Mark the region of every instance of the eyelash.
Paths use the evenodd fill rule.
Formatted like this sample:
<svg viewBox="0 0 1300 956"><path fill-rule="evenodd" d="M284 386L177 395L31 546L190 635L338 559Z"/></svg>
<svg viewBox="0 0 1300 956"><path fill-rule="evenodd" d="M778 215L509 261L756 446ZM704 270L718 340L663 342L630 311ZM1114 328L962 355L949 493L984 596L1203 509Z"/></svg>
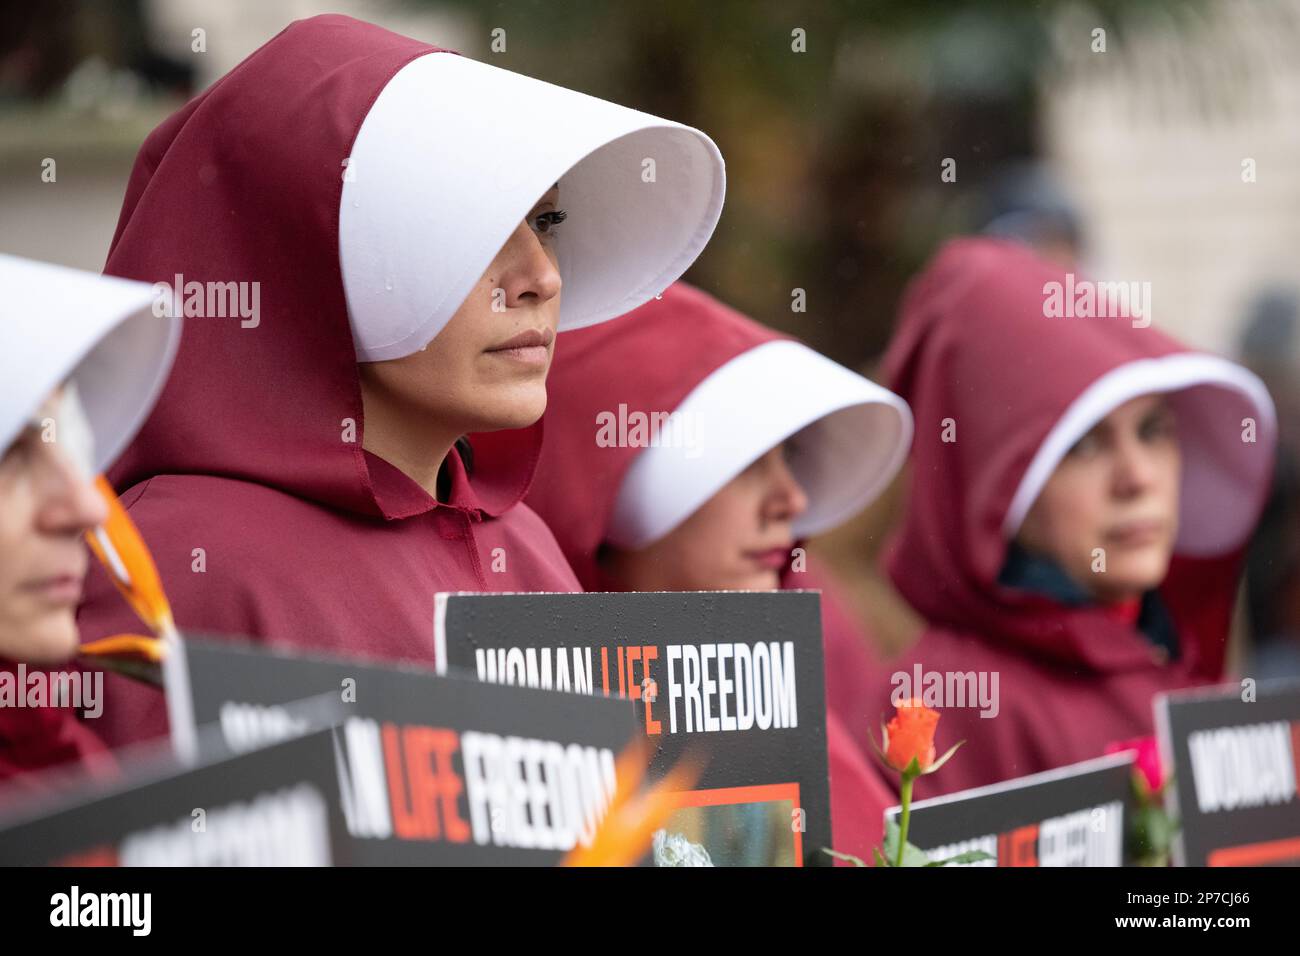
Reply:
<svg viewBox="0 0 1300 956"><path fill-rule="evenodd" d="M538 233L548 237L555 235L556 227L566 219L568 214L563 210L555 210L538 214L534 219L534 227Z"/></svg>

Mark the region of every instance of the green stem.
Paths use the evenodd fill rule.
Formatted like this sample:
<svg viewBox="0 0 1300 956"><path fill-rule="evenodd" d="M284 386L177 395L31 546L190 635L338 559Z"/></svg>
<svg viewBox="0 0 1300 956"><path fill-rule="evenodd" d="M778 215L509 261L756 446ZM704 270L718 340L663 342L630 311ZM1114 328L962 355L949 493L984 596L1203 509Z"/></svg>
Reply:
<svg viewBox="0 0 1300 956"><path fill-rule="evenodd" d="M914 778L908 774L904 773L901 779L900 799L901 803L901 815L899 833L899 842L895 867L901 867L904 855L904 850L906 846L910 819L910 806L913 782Z"/></svg>

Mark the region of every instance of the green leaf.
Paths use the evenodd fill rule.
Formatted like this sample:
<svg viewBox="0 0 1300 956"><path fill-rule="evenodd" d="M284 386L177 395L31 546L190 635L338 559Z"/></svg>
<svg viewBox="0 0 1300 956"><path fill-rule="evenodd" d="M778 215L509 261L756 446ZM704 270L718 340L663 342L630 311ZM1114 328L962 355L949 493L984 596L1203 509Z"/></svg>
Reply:
<svg viewBox="0 0 1300 956"><path fill-rule="evenodd" d="M163 686L161 663L133 658L115 658L110 656L86 655L81 658L90 666L117 673L137 681L159 687Z"/></svg>
<svg viewBox="0 0 1300 956"><path fill-rule="evenodd" d="M949 760L959 747L967 741L963 740L955 744L922 773L926 775L936 772L939 769Z"/></svg>
<svg viewBox="0 0 1300 956"><path fill-rule="evenodd" d="M1135 856L1142 856L1152 852L1168 852L1176 829L1169 817L1161 807L1157 806L1138 807L1133 815L1130 833L1133 839Z"/></svg>
<svg viewBox="0 0 1300 956"><path fill-rule="evenodd" d="M950 864L966 864L996 859L994 856L982 850L970 850L945 859L930 862L927 866L944 866Z"/></svg>
<svg viewBox="0 0 1300 956"><path fill-rule="evenodd" d="M895 769L890 765L886 756L889 744L888 731L883 719L880 726L881 730L881 743L878 747L874 738L869 735L869 739L873 749L881 762L886 768L891 770Z"/></svg>
<svg viewBox="0 0 1300 956"><path fill-rule="evenodd" d="M827 848L823 848L823 852L837 859L847 861L858 867L866 867L869 865L860 858L854 855L840 852Z"/></svg>
<svg viewBox="0 0 1300 956"><path fill-rule="evenodd" d="M876 867L887 867L891 865L888 861L882 854L879 848L873 846L872 850Z"/></svg>
<svg viewBox="0 0 1300 956"><path fill-rule="evenodd" d="M1145 775L1139 770L1135 768L1131 777L1134 791L1140 806L1151 802L1151 792L1146 782Z"/></svg>
<svg viewBox="0 0 1300 956"><path fill-rule="evenodd" d="M928 855L909 841L903 847L902 867L926 867L930 862ZM897 859L899 835L899 824L892 819L887 822L884 844L884 854L889 861Z"/></svg>

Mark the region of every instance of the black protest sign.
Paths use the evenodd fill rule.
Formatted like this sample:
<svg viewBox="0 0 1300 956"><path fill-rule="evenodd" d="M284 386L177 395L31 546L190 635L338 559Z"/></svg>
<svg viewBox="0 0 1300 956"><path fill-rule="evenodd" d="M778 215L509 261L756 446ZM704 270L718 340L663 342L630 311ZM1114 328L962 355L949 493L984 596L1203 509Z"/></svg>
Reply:
<svg viewBox="0 0 1300 956"><path fill-rule="evenodd" d="M551 865L577 844L589 842L616 789L616 757L637 737L632 709L624 702L489 685L419 670L377 666L349 660L294 656L234 643L185 639L165 669L174 733L185 719L192 728L215 723L228 747L238 749L304 730L304 707L293 702L333 693L346 714L335 731L342 805L354 861L362 864Z"/></svg>
<svg viewBox="0 0 1300 956"><path fill-rule="evenodd" d="M1163 764L1172 768L1173 779L1166 792L1168 809L1181 824L1173 846L1173 860L1180 865L1217 866L1300 865L1300 797L1297 793L1297 769L1300 765L1300 681L1252 682L1218 688L1182 691L1159 695L1154 703Z"/></svg>
<svg viewBox="0 0 1300 956"><path fill-rule="evenodd" d="M56 810L44 805L37 816L24 812L0 825L0 865L141 866L315 866L347 863L349 844L342 821L331 734L324 730L244 754L217 759L189 769L155 768L107 789L91 785L58 798Z"/></svg>
<svg viewBox="0 0 1300 956"><path fill-rule="evenodd" d="M656 748L650 775L661 776L688 752L705 758L703 775L693 791L679 796L679 809L656 844L656 863L707 858L715 864L794 864L827 859L820 849L831 845L820 604L818 593L777 591L548 594L439 594L435 606L436 657L441 672L467 671L485 682L558 689L593 698L626 696L634 699L639 724Z"/></svg>
<svg viewBox="0 0 1300 956"><path fill-rule="evenodd" d="M932 860L946 859L968 851L983 851L993 858L965 866L1120 866L1125 864L1125 825L1131 811L1133 754L1121 753L987 786L914 802L911 807L908 842L926 851ZM886 820L898 820L899 807L886 810Z"/></svg>

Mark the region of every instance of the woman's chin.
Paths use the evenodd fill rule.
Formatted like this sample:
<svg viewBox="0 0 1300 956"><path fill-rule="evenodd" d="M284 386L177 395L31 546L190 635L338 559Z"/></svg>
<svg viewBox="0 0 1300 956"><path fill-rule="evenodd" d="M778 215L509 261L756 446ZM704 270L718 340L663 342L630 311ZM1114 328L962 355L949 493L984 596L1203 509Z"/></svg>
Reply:
<svg viewBox="0 0 1300 956"><path fill-rule="evenodd" d="M481 418L480 422L472 431L496 431L526 428L536 423L545 412L547 403L544 385L534 390L519 390L510 395L476 410Z"/></svg>
<svg viewBox="0 0 1300 956"><path fill-rule="evenodd" d="M778 572L769 570L764 570L746 575L730 588L736 590L770 591L780 589L780 576Z"/></svg>
<svg viewBox="0 0 1300 956"><path fill-rule="evenodd" d="M1168 570L1168 560L1151 560L1127 562L1118 567L1112 567L1104 574L1096 575L1103 587L1093 589L1104 601L1121 601L1139 598L1144 594L1159 587L1163 582Z"/></svg>
<svg viewBox="0 0 1300 956"><path fill-rule="evenodd" d="M43 615L38 619L8 630L0 639L0 657L35 665L50 666L65 663L75 655L79 644L79 636L74 613L70 610L57 610Z"/></svg>

